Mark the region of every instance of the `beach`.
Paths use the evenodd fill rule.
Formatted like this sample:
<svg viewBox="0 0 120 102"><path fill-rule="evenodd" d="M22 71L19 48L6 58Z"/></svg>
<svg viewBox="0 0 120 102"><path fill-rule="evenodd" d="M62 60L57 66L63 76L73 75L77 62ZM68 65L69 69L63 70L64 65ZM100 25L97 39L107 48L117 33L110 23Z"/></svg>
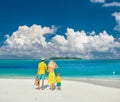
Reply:
<svg viewBox="0 0 120 102"><path fill-rule="evenodd" d="M43 90L36 90L36 86L34 86L34 81L35 79L38 66L39 60L0 60L0 102L8 102L6 101L13 102L75 102L73 101L80 102L120 102L120 67L119 69L120 64L120 60L58 60L54 61L58 64L59 68L55 70L56 75L59 71L60 72L62 80L62 90L58 90L56 89L53 91L50 90L48 85L47 80L45 80L45 89ZM47 65L49 61L47 59L46 63ZM46 78L47 79L48 75L47 74L49 73L46 73Z"/></svg>
<svg viewBox="0 0 120 102"><path fill-rule="evenodd" d="M50 90L46 79L45 82L45 89L43 90L36 90L36 88L34 85L34 79L7 79L1 78L0 81L0 102L8 102L6 101L13 102L75 102L73 101L80 102L120 102L120 88L115 86L113 87L105 84L105 87L102 83L102 85L100 85L100 80L99 83L95 79L91 81L93 82L88 82L84 80L83 81L79 80L68 79L62 80L62 90L58 90L56 89L53 91ZM119 79L118 81L116 80L116 83L119 87ZM113 79L113 81L111 80L109 84L113 83L115 82ZM105 82L104 80L104 83L107 83L107 81Z"/></svg>

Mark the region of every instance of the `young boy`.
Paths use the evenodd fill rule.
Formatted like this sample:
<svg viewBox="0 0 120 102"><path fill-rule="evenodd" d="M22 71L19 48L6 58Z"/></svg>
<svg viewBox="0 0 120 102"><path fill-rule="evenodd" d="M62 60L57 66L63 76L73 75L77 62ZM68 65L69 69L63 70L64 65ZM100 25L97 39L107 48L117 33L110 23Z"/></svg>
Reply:
<svg viewBox="0 0 120 102"><path fill-rule="evenodd" d="M56 85L58 90L61 90L61 80L60 73L58 73L56 79L56 81L57 85Z"/></svg>

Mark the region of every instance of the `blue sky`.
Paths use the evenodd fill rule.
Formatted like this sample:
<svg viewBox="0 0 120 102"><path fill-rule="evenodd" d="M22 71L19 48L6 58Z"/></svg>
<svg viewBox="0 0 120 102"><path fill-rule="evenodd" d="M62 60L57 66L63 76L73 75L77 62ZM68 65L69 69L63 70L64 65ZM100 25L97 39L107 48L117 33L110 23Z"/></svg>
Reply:
<svg viewBox="0 0 120 102"><path fill-rule="evenodd" d="M66 34L70 29L67 32L67 28L70 28L74 30L74 32L73 33L77 31L85 31L87 37L89 37L89 33L93 31L95 32L95 35L100 35L100 32L106 31L108 35L113 37L115 42L115 40L119 41L115 43L119 43L120 35L120 1L118 0L112 1L114 0L1 0L0 3L0 53L1 59L4 58L14 58L18 57L18 53L14 53L9 52L10 50L6 52L5 49L6 48L10 49L10 41L7 40L11 40L12 44L15 41L10 39L14 39L14 35L13 32L17 32L18 31L20 26L26 26L29 28L33 26L35 23L36 27L35 28L40 25L44 28L44 27L48 27L52 30L54 29L53 33L52 35L50 31L47 32L48 34L45 40L45 41L49 41L53 42L55 41L51 41L57 37L54 36L60 35L60 37L64 35L65 38ZM89 55L85 56L87 54L83 54L82 51L79 46L77 46L79 49L76 53L76 51L71 52L65 51L61 52L63 51L56 52L57 54L51 56L77 56L81 54L83 55L79 57L92 58L100 58L104 57L105 54L107 59L108 57L109 59L108 55L112 53L114 55L111 50L111 48L108 49L110 50L103 53L103 51L101 54L101 50L97 51L93 51L85 52ZM114 49L112 46L112 51L113 49L115 50L117 54L116 56L118 56L120 51L120 49L118 45L116 48L116 44L115 44ZM24 54L21 54L21 52L19 52L20 48L15 48L17 49L13 49L13 51L18 50L20 57L23 58ZM45 54L41 51L37 55L41 54L46 57L48 57L49 53ZM34 58L33 56L29 56L30 54L25 57L27 58ZM26 51L30 51L29 47ZM45 36L46 32L42 34ZM76 42L77 45L79 45L80 41L79 43ZM37 45L42 46L40 43ZM32 51L36 54L37 52ZM118 60L119 57L114 57L117 58ZM14 56L15 57L10 57L10 56ZM83 45L81 46L85 46L87 45ZM56 50L58 49L53 48ZM54 26L53 28L51 27ZM16 46L18 45L13 45ZM69 54L66 53L68 52ZM41 57L43 56L38 56Z"/></svg>

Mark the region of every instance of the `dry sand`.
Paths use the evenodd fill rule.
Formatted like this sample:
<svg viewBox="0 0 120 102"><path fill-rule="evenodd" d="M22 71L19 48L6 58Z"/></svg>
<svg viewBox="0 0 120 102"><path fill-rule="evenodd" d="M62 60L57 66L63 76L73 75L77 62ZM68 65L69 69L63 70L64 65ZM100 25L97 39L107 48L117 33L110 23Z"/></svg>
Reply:
<svg viewBox="0 0 120 102"><path fill-rule="evenodd" d="M103 86L97 85L90 83L75 81L67 80L63 80L62 83L62 90L58 90L56 89L53 91L50 90L48 84L47 85L47 80L45 80L45 89L43 90L36 90L36 88L34 85L34 79L0 79L0 102L75 102L73 101L80 102L120 102L120 88L116 88Z"/></svg>

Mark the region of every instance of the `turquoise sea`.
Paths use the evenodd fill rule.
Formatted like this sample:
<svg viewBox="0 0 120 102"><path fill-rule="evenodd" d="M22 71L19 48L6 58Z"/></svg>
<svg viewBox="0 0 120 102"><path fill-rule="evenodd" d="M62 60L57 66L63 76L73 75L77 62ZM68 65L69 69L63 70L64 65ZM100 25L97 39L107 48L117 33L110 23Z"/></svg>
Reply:
<svg viewBox="0 0 120 102"><path fill-rule="evenodd" d="M120 79L120 60L55 60L59 67L58 69L55 69L55 73L60 72L62 78L63 77L72 77L89 78L105 78ZM0 60L0 78L34 78L36 76L39 60ZM45 60L46 64L48 64L48 60ZM47 77L47 74L46 75Z"/></svg>

